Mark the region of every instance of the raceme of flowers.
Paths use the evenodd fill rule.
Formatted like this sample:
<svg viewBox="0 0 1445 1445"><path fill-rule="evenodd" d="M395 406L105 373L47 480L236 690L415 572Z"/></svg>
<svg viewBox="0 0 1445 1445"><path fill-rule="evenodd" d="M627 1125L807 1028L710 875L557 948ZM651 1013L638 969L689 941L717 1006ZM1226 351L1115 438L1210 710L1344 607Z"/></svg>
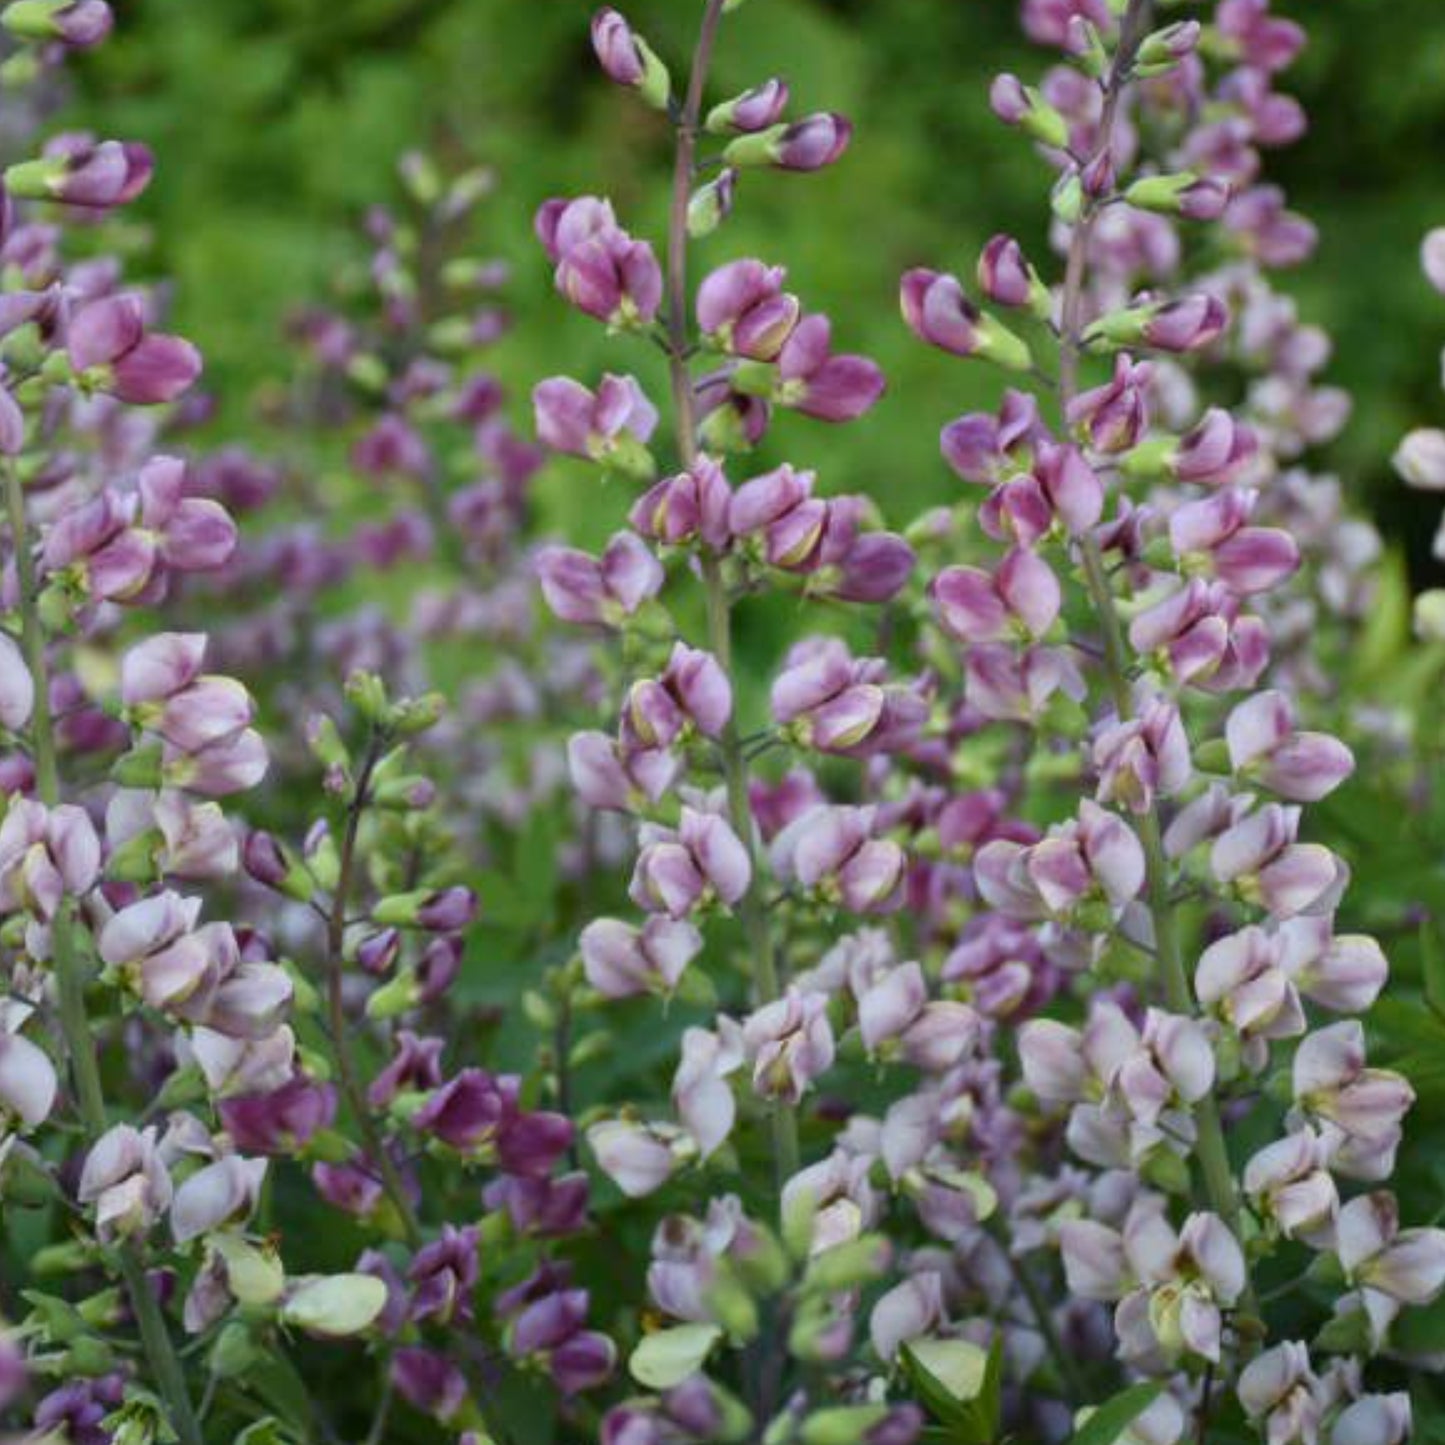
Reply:
<svg viewBox="0 0 1445 1445"><path fill-rule="evenodd" d="M71 261L69 239L137 198L155 165L143 145L61 131L3 171L0 438L6 498L0 604L0 1191L28 1273L0 1298L0 1417L40 1440L107 1442L318 1439L911 1445L924 1439L1390 1445L1410 1437L1413 1368L1398 1327L1445 1288L1445 1231L1407 1216L1391 1187L1415 1091L1405 1075L1371 1063L1363 1018L1390 981L1382 943L1350 926L1350 867L1321 837L1319 810L1375 746L1367 726L1347 743L1331 663L1371 610L1380 541L1309 458L1346 423L1349 399L1323 381L1331 343L1269 279L1312 254L1316 232L1264 175L1268 152L1302 138L1307 117L1280 85L1306 36L1262 1L1024 0L1023 29L1053 56L1041 77L997 76L986 103L1037 163L1052 254L995 235L965 277L919 263L900 278L901 321L949 367L973 359L999 373L996 407L939 422L953 503L905 520L808 466L814 427L868 424L886 378L790 281L783 258L727 250L733 208L849 159L850 121L800 108L781 77L718 97L708 79L742 0L697 0L691 60L674 63L610 7L592 18L595 59L674 147L666 233L648 236L606 195L560 195L537 210L534 234L560 300L606 330L609 369L537 382L534 445L514 432L486 352L505 338L504 264L470 252L465 230L494 177L406 157L402 201L369 212L359 285L296 316L297 373L269 398L277 451L190 453L202 358L112 256ZM113 23L104 0L13 0L5 84L53 87L68 52L103 43ZM528 489L545 453L564 456L611 537L595 550L536 535ZM748 619L782 599L789 621L758 689L738 658ZM1445 486L1445 437L1411 434L1395 461L1412 486ZM497 929L520 936L526 980L496 978ZM317 480L338 463L370 500L360 517ZM374 599L387 579L421 580L401 619ZM496 1001L507 993L541 1048L520 1048ZM1445 290L1438 234L1425 268Z"/></svg>

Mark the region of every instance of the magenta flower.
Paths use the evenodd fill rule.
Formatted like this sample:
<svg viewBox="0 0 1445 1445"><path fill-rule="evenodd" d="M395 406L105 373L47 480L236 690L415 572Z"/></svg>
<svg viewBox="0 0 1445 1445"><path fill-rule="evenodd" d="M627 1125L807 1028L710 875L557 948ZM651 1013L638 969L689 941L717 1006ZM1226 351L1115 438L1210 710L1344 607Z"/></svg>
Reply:
<svg viewBox="0 0 1445 1445"><path fill-rule="evenodd" d="M543 595L552 611L562 620L574 623L617 627L660 590L665 576L661 565L645 543L633 533L621 531L613 536L599 559L573 549L556 546L543 547L536 555L535 564Z"/></svg>
<svg viewBox="0 0 1445 1445"><path fill-rule="evenodd" d="M141 405L172 401L187 391L201 373L201 359L194 346L180 338L147 331L144 303L136 295L120 294L89 302L76 309L67 326L67 346L72 366L91 385L111 392L122 401Z"/></svg>
<svg viewBox="0 0 1445 1445"><path fill-rule="evenodd" d="M698 323L705 339L722 351L761 362L775 360L799 320L802 310L797 298L781 290L787 272L781 267L768 267L758 260L744 259L726 264L709 274L699 286L696 306Z"/></svg>
<svg viewBox="0 0 1445 1445"><path fill-rule="evenodd" d="M556 377L538 384L533 394L538 439L552 450L583 457L617 469L631 476L651 477L653 464L645 448L657 425L658 413L633 377L606 374L595 394L570 378Z"/></svg>
<svg viewBox="0 0 1445 1445"><path fill-rule="evenodd" d="M637 859L629 895L643 909L677 919L714 901L731 907L745 895L752 881L752 865L748 850L723 817L683 806L677 830L647 823L641 831L642 848Z"/></svg>
<svg viewBox="0 0 1445 1445"><path fill-rule="evenodd" d="M136 142L99 141L78 132L56 136L47 144L41 158L10 166L3 175L6 192L16 198L51 200L87 209L107 210L134 200L149 184L155 165L150 148Z"/></svg>
<svg viewBox="0 0 1445 1445"><path fill-rule="evenodd" d="M831 324L823 314L804 317L792 330L777 357L778 382L773 395L778 404L827 422L850 422L872 408L884 392L885 382L881 370L868 358L856 355L834 355L831 350Z"/></svg>

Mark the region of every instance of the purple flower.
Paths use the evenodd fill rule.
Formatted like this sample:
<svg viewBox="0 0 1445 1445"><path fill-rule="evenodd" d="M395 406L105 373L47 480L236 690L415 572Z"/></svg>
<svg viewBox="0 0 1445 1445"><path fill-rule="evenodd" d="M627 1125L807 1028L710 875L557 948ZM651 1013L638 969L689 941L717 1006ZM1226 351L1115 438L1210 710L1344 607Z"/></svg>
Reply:
<svg viewBox="0 0 1445 1445"><path fill-rule="evenodd" d="M473 1318L471 1296L476 1286L479 1273L479 1230L475 1225L459 1229L445 1223L439 1238L422 1247L416 1254L407 1272L407 1278L413 1288L409 1312L412 1321L432 1320L441 1325L469 1324Z"/></svg>
<svg viewBox="0 0 1445 1445"><path fill-rule="evenodd" d="M538 439L551 449L596 461L642 479L652 476L652 461L645 448L657 425L658 414L633 377L606 374L595 393L567 377L556 377L538 384L533 393Z"/></svg>
<svg viewBox="0 0 1445 1445"><path fill-rule="evenodd" d="M800 319L801 307L796 297L781 290L786 274L782 267L769 267L754 259L743 259L729 263L707 275L699 287L696 306L698 323L705 339L722 350L751 360L774 361Z"/></svg>
<svg viewBox="0 0 1445 1445"><path fill-rule="evenodd" d="M406 1345L396 1349L391 1361L391 1379L399 1395L416 1409L445 1425L455 1419L468 1400L468 1389L465 1377L457 1366L443 1354L420 1346Z"/></svg>
<svg viewBox="0 0 1445 1445"><path fill-rule="evenodd" d="M248 1153L272 1155L289 1155L303 1149L319 1130L329 1127L336 1115L336 1091L329 1085L316 1083L299 1074L279 1089L268 1093L236 1096L221 1101L218 1106L222 1124L235 1147Z"/></svg>
<svg viewBox="0 0 1445 1445"><path fill-rule="evenodd" d="M79 133L59 135L48 142L41 158L9 166L4 175L4 187L11 197L56 201L86 209L107 210L134 200L149 184L155 164L150 148L138 143L110 140L98 141Z"/></svg>
<svg viewBox="0 0 1445 1445"><path fill-rule="evenodd" d="M722 816L683 806L677 830L646 824L642 831L642 848L638 857L629 893L639 907L677 919L715 900L728 907L739 902L751 884L752 866L748 850Z"/></svg>
<svg viewBox="0 0 1445 1445"><path fill-rule="evenodd" d="M82 305L68 320L67 345L72 367L97 388L110 391L122 401L144 405L172 401L187 391L201 373L201 356L189 342L177 337L147 332L144 302L130 293L105 297Z"/></svg>
<svg viewBox="0 0 1445 1445"><path fill-rule="evenodd" d="M804 317L793 329L777 358L778 380L773 395L778 404L828 422L851 421L869 410L882 395L885 385L883 373L871 359L856 355L834 355L831 350L831 324L823 314Z"/></svg>
<svg viewBox="0 0 1445 1445"><path fill-rule="evenodd" d="M617 627L659 591L665 576L661 565L646 544L632 532L616 533L599 559L570 548L551 546L539 550L534 563L544 596L553 613L566 622Z"/></svg>

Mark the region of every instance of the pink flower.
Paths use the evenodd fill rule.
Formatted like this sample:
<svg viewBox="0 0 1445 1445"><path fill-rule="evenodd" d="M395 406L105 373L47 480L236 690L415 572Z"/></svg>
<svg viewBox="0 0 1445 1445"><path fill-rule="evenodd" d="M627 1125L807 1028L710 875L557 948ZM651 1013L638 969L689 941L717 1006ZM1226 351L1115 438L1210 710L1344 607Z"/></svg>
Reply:
<svg viewBox="0 0 1445 1445"><path fill-rule="evenodd" d="M761 1007L744 1022L742 1039L753 1067L753 1085L760 1096L780 1098L796 1106L812 1082L832 1066L836 1047L827 1015L827 995L816 992L805 993L791 987L785 996Z"/></svg>
<svg viewBox="0 0 1445 1445"><path fill-rule="evenodd" d="M617 627L659 591L665 578L661 564L642 540L630 531L615 534L599 559L574 549L557 546L543 547L536 556L535 567L547 606L562 620L574 623Z"/></svg>
<svg viewBox="0 0 1445 1445"><path fill-rule="evenodd" d="M539 383L532 393L538 439L553 450L593 460L633 476L649 477L653 472L646 445L656 428L659 414L633 377L605 374L595 393L568 377L556 377Z"/></svg>
<svg viewBox="0 0 1445 1445"><path fill-rule="evenodd" d="M617 999L648 993L670 994L676 987L689 963L700 953L704 943L698 930L689 922L654 915L640 929L615 919L603 918L589 923L580 934L579 948L587 981L606 998Z"/></svg>
<svg viewBox="0 0 1445 1445"><path fill-rule="evenodd" d="M799 320L802 311L796 297L781 290L786 274L782 267L769 267L754 259L742 259L727 264L708 275L699 286L696 304L698 323L705 339L721 350L752 360L775 361Z"/></svg>
<svg viewBox="0 0 1445 1445"><path fill-rule="evenodd" d="M748 850L723 817L684 806L677 830L647 824L642 833L642 849L636 863L630 893L639 907L677 919L715 900L727 906L736 905L747 891L753 875Z"/></svg>
<svg viewBox="0 0 1445 1445"><path fill-rule="evenodd" d="M1293 704L1282 692L1264 691L1238 704L1227 718L1225 733L1232 769L1245 780L1256 781L1293 802L1313 802L1328 795L1354 771L1354 758L1346 745L1327 734L1296 730Z"/></svg>
<svg viewBox="0 0 1445 1445"><path fill-rule="evenodd" d="M895 841L873 837L877 811L869 807L851 807L820 804L804 813L780 831L771 848L772 863L778 877L858 914L885 911L898 906L907 856Z"/></svg>

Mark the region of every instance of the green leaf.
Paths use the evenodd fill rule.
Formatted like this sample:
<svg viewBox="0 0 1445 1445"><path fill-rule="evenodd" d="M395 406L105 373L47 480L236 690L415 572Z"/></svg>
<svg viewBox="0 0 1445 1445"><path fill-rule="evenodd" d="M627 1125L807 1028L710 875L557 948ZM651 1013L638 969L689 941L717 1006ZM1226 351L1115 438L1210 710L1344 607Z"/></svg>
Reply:
<svg viewBox="0 0 1445 1445"><path fill-rule="evenodd" d="M944 1427L938 1438L952 1445L987 1445L997 1437L1001 1408L1002 1340L997 1338L988 1353L969 1341L954 1339L919 1339L903 1344L899 1358L905 1375L918 1400Z"/></svg>
<svg viewBox="0 0 1445 1445"><path fill-rule="evenodd" d="M1391 1328L1391 1345L1403 1355L1435 1354L1445 1350L1445 1297L1428 1306L1406 1310Z"/></svg>
<svg viewBox="0 0 1445 1445"><path fill-rule="evenodd" d="M660 1391L671 1389L697 1372L723 1332L717 1325L694 1323L655 1332L645 1337L634 1350L629 1360L629 1368L634 1378L645 1387Z"/></svg>
<svg viewBox="0 0 1445 1445"><path fill-rule="evenodd" d="M1072 1437L1071 1445L1113 1445L1133 1423L1160 1395L1163 1387L1158 1383L1143 1383L1126 1389L1089 1413L1087 1418Z"/></svg>
<svg viewBox="0 0 1445 1445"><path fill-rule="evenodd" d="M1426 1001L1437 1019L1445 1020L1445 950L1434 930L1428 923L1422 923L1420 931L1423 982Z"/></svg>

